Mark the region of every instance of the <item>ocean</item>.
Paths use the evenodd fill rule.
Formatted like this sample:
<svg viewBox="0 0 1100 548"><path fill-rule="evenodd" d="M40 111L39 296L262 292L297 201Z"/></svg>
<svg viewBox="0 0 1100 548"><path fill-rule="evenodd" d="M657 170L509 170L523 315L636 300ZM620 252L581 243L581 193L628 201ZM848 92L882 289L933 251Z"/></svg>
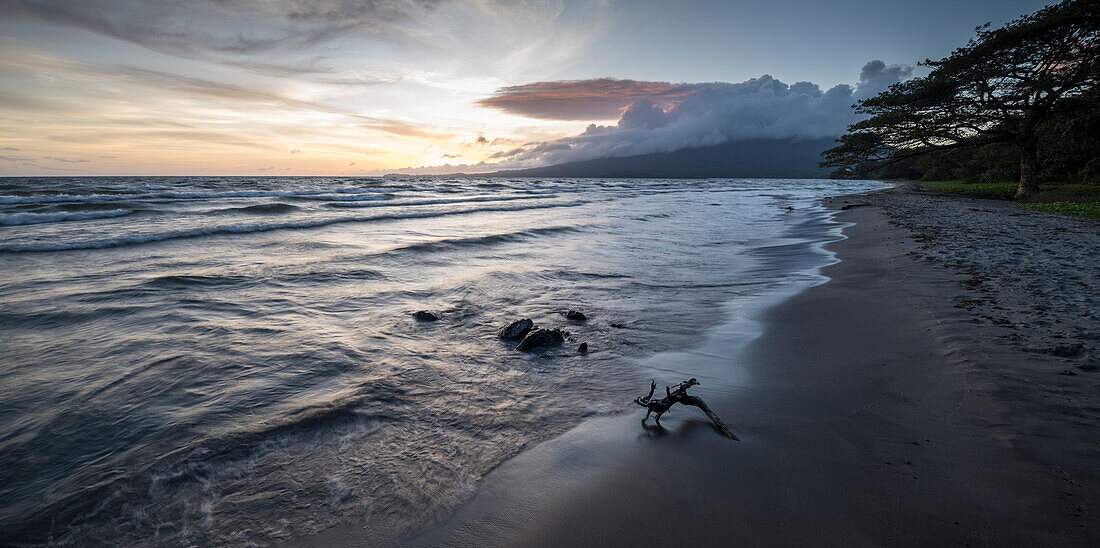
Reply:
<svg viewBox="0 0 1100 548"><path fill-rule="evenodd" d="M638 411L630 401L648 389L653 355L698 344L712 328L820 278L816 270L834 260L821 244L839 238L839 226L817 202L823 197L881 188L873 181L753 179L593 179L186 177L0 178L0 538L16 544L249 545L280 542L343 523L380 524L409 534L438 521L474 493L480 477L523 449L597 415ZM501 326L523 317L569 332L565 345L527 354L495 336ZM701 382L737 383L737 363L725 371L707 371ZM440 321L417 322L413 312L431 310ZM585 323L565 319L568 308L585 313Z"/></svg>

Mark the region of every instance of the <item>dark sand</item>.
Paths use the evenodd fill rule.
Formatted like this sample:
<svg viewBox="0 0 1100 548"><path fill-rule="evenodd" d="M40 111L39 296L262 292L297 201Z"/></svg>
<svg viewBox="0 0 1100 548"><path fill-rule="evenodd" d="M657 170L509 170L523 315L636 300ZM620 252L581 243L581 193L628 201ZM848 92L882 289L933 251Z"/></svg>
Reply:
<svg viewBox="0 0 1100 548"><path fill-rule="evenodd" d="M697 409L675 407L663 421L665 429L643 429L639 421L644 412L593 419L510 460L485 477L477 496L446 522L407 543L421 546L618 546L658 543L665 545L844 546L1077 546L1100 545L1100 520L1092 513L1100 483L1100 426L1097 422L1097 376L1087 351L1072 358L1029 352L990 340L996 334L959 303L972 298L973 284L960 283L968 277L933 261L913 258L921 244L907 229L889 222L875 199L845 197L847 203L874 203L839 213L839 220L855 223L844 232L850 238L830 245L842 261L824 270L832 280L797 295L766 313L767 332L745 347L725 344L718 335L696 352L679 355L663 383L679 382L672 370L691 371L693 357L709 375L716 363L735 364L743 379L712 382L702 374L692 393L704 398L743 441L723 439ZM311 538L317 545L366 545L390 543L373 532L352 527ZM722 355L722 348L742 348L734 355Z"/></svg>

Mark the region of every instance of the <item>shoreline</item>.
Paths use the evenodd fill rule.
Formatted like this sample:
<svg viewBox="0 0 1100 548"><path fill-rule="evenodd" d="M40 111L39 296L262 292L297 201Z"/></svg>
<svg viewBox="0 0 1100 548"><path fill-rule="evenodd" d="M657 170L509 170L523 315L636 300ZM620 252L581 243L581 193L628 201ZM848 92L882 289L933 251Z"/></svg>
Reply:
<svg viewBox="0 0 1100 548"><path fill-rule="evenodd" d="M704 398L743 441L725 441L695 409L675 409L663 420L666 429L639 428L640 412L594 418L505 462L484 478L476 496L443 523L404 543L415 546L470 545L620 545L648 542L773 545L838 544L907 545L951 544L1014 545L1090 544L1100 537L1088 514L1100 483L1096 469L1100 428L1094 420L1098 406L1087 396L1096 386L1091 347L1072 356L1027 352L999 342L989 330L1006 329L1001 323L975 323L974 270L961 275L926 236L898 223L899 208L908 200L934 200L941 207L985 210L997 204L933 196L901 188L825 200L846 226L843 239L827 245L842 260L824 269L829 281L796 294L766 312L767 330L734 356L713 355L705 347L686 356L737 362L744 370L744 382L713 389L706 381L692 392ZM351 527L313 537L314 545L361 545L380 541L368 531ZM1068 363L1081 374L1059 375ZM1084 239L1100 235L1084 224ZM1053 393L1071 402L1050 400Z"/></svg>
<svg viewBox="0 0 1100 548"><path fill-rule="evenodd" d="M623 356L639 390L648 389L648 379L653 378L674 384L694 374L707 379L706 391L727 394L743 389L746 381L744 372L716 358L716 353L742 348L764 331L763 312L808 288L827 281L820 270L837 261L835 254L825 248L826 244L843 238L843 224L832 220L834 213L822 207L818 198L812 205L800 204L797 216L786 217L787 229L781 234L762 239L748 252L752 266L740 275L751 282L729 284L751 286L746 294L697 311L694 319L701 326L697 334L652 352L628 354ZM629 401L637 395L632 391L620 400L617 411L585 417L565 431L543 438L495 466L486 477L497 477L506 473L497 470L533 451L547 451L551 459L562 453L574 454L569 473L595 474L605 470L606 461L594 461L577 455L570 447L583 448L610 440L627 441L638 433L634 412L640 410ZM407 544L411 537L400 534L401 526L347 522L320 532L283 540L281 546L366 546ZM443 520L415 530L413 538L432 534L454 520L454 515L466 506L479 507L484 494L483 485L479 485L469 500L459 502ZM683 364L701 362L706 368ZM650 429L647 435L663 435ZM784 273L780 279L774 279L777 273ZM469 544L478 544L481 540L471 540ZM709 425L703 414L702 421ZM539 466L556 466L545 463Z"/></svg>

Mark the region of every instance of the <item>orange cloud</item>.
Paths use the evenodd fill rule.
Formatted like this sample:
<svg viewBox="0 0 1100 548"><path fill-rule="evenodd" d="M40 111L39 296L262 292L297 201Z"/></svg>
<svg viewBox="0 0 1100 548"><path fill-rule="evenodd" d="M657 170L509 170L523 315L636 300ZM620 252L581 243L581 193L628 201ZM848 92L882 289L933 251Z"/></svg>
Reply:
<svg viewBox="0 0 1100 548"><path fill-rule="evenodd" d="M585 80L538 82L501 88L491 97L478 101L479 105L526 117L554 120L610 120L618 118L622 109L635 101L646 99L659 104L676 104L694 95L713 84L679 84L623 79L601 78Z"/></svg>

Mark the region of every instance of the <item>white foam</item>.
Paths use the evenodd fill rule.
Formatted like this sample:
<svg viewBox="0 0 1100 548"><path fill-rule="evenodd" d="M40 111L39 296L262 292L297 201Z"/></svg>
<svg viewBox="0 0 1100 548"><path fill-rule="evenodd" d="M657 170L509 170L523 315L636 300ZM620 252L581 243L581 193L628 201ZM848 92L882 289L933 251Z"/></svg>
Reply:
<svg viewBox="0 0 1100 548"><path fill-rule="evenodd" d="M556 193L547 195L533 196L485 196L469 198L441 199L435 199L397 202L375 203L350 202L336 201L328 205L337 207L352 208L379 207L416 206L425 205L448 204L452 204L476 202L503 202L523 200L541 199L557 197Z"/></svg>
<svg viewBox="0 0 1100 548"><path fill-rule="evenodd" d="M15 226L59 222L87 220L125 216L133 213L133 210L123 209L81 213L20 213L5 215L0 215L0 226Z"/></svg>
<svg viewBox="0 0 1100 548"><path fill-rule="evenodd" d="M247 198L252 197L292 197L299 196L306 197L321 194L331 194L331 191L229 191L227 192L163 192L132 194L98 194L76 195L65 194L42 196L20 196L0 195L0 204L35 204L72 202L93 203L138 200L171 199Z"/></svg>

